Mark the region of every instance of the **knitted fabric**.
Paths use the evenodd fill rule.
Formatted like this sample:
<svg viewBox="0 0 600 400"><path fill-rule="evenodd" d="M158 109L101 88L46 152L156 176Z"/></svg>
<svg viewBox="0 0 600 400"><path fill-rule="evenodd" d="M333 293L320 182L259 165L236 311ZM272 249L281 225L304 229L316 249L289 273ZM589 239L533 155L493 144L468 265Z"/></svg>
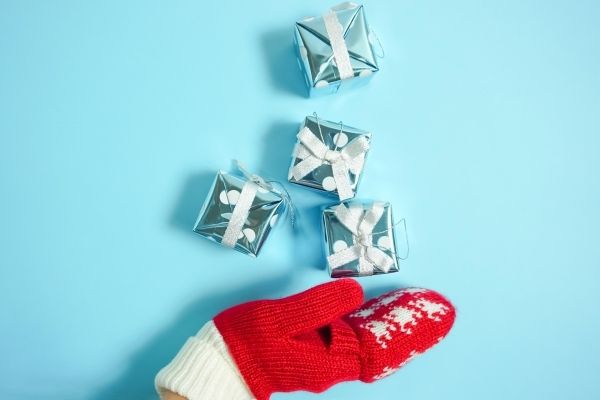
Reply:
<svg viewBox="0 0 600 400"><path fill-rule="evenodd" d="M448 333L454 322L455 312L450 302L434 291L413 288L397 290L371 300L358 308L362 300L362 290L359 284L349 278L324 284L285 299L257 301L236 306L218 315L214 320L247 385L258 400L268 399L272 393L300 390L320 392L339 382L359 379L367 383L389 375L414 357L436 344Z"/></svg>
<svg viewBox="0 0 600 400"><path fill-rule="evenodd" d="M440 294L431 290L415 288L408 288L393 291L371 300L344 318L354 329L360 342L361 361L362 365L360 379L366 382L371 382L389 375L394 372L416 356L424 352L443 339L451 329L455 319L455 310L451 303Z"/></svg>
<svg viewBox="0 0 600 400"><path fill-rule="evenodd" d="M452 304L440 294L430 290L413 288L396 290L369 301L361 306L363 296L361 286L351 279L343 279L321 285L284 299L254 301L233 307L217 315L198 335L185 345L178 355L157 377L157 386L182 394L190 400L249 400L252 396L258 400L268 400L273 392L305 391L320 392L339 382L355 380L371 382L389 375L443 339L454 324L455 314Z"/></svg>
<svg viewBox="0 0 600 400"><path fill-rule="evenodd" d="M317 286L304 292L279 300L261 300L238 305L223 312L214 318L215 325L222 335L247 385L258 400L268 399L272 393L300 390L320 392L339 382L358 379L360 375L359 344L354 331L341 317L360 306L363 300L362 288L354 280L339 280Z"/></svg>

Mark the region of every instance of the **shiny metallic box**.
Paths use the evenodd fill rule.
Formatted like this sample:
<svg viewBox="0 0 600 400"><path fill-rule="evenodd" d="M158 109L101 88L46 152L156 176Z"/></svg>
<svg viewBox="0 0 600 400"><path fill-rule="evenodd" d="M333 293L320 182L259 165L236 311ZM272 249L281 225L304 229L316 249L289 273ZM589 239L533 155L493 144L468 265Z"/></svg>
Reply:
<svg viewBox="0 0 600 400"><path fill-rule="evenodd" d="M399 259L397 255L396 237L391 206L389 202L371 201L347 201L336 205L327 207L323 210L322 219L324 238L325 253L330 276L335 278L344 277L358 277L397 272L399 268Z"/></svg>
<svg viewBox="0 0 600 400"><path fill-rule="evenodd" d="M287 205L281 192L271 187L260 185L244 177L237 176L220 170L216 176L213 184L196 221L193 231L212 241L222 244L236 206L241 202L242 194L246 185L253 185L254 197L248 201L249 207L246 218L240 223L239 232L229 246L242 253L253 256L257 256L269 234L280 218L286 211Z"/></svg>
<svg viewBox="0 0 600 400"><path fill-rule="evenodd" d="M374 43L380 44L368 26L363 6L350 2L346 2L332 8L322 16L306 17L296 22L294 40L299 64L304 76L310 96L335 93L343 89L364 85L379 70Z"/></svg>
<svg viewBox="0 0 600 400"><path fill-rule="evenodd" d="M288 176L289 182L309 187L342 200L354 197L358 188L371 141L371 132L351 127L339 122L334 122L321 119L315 116L307 116L301 125L298 135L298 141L294 149Z"/></svg>

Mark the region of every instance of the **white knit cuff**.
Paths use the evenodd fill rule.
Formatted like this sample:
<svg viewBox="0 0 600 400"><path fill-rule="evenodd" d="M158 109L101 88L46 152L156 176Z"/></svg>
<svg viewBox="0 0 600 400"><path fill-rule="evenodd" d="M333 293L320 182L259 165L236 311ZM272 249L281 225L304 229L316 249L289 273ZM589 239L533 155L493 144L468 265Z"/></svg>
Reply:
<svg viewBox="0 0 600 400"><path fill-rule="evenodd" d="M195 337L189 338L174 359L158 373L155 379L155 386L162 400L163 391L166 389L185 397L189 400L250 400L255 399L247 387L227 349L223 338L211 320L202 327Z"/></svg>

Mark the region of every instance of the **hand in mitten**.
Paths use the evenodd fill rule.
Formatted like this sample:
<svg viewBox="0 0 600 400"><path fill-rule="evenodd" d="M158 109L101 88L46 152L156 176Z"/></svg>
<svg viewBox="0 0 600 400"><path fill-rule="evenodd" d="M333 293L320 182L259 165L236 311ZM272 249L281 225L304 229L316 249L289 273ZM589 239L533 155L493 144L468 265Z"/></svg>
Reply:
<svg viewBox="0 0 600 400"><path fill-rule="evenodd" d="M279 300L260 300L239 305L222 312L204 326L196 336L189 339L174 360L157 374L156 383L159 392L168 391L176 392L191 400L209 399L214 400L267 400L272 393L300 390L320 392L339 382L359 379L368 382L387 376L417 354L422 353L443 338L450 329L454 320L454 310L451 304L439 294L425 289L407 289L394 291L361 305L363 296L361 286L353 280L346 279L320 285L301 293Z"/></svg>

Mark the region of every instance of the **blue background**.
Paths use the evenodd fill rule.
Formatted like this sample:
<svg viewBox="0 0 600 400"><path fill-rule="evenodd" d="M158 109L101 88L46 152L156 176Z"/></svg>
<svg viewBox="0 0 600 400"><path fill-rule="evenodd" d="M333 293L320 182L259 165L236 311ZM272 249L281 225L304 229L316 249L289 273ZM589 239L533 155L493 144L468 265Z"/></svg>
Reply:
<svg viewBox="0 0 600 400"><path fill-rule="evenodd" d="M324 12L329 4L318 1L30 1L0 1L0 395L4 399L153 399L153 377L185 340L218 310L245 300L286 295L330 279L323 268L317 210L330 200L300 187L290 189L304 215L298 234L287 227L274 232L257 260L213 245L190 230L217 168L228 168L233 157L244 160L251 169L284 180L298 123L315 110L323 117L373 131L374 141L359 195L392 201L396 215L406 217L412 252L398 274L360 279L369 295L406 284L434 288L449 296L459 309L456 327L444 342L391 377L375 384L343 383L318 397L324 399L600 399L600 310L600 1L365 1L367 16L387 50L379 73L368 86L340 96L307 99L291 46L294 20ZM315 394L298 393L273 399L313 399Z"/></svg>

